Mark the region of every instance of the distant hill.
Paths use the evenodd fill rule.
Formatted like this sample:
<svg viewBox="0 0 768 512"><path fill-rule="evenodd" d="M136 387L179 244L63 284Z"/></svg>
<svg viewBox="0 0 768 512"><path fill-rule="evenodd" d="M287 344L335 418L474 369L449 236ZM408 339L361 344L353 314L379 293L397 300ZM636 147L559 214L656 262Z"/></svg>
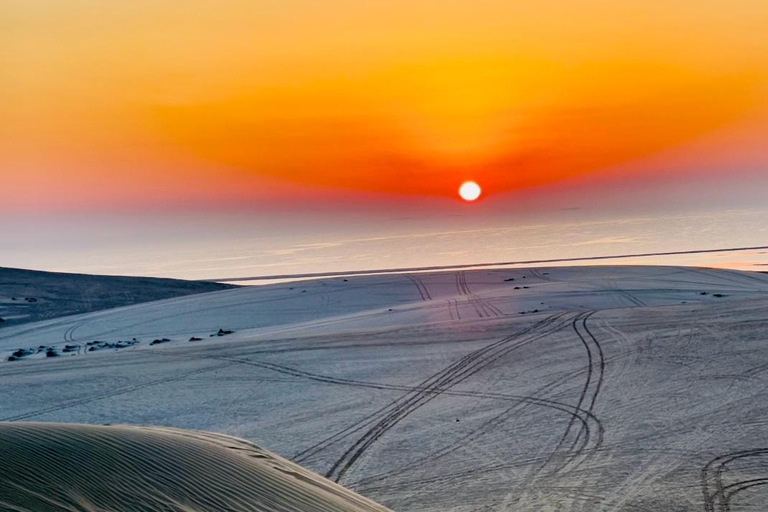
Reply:
<svg viewBox="0 0 768 512"><path fill-rule="evenodd" d="M0 319L0 328L59 317L101 310L151 301L233 288L236 286L217 283L155 278L89 275L85 274L57 273L0 267Z"/></svg>

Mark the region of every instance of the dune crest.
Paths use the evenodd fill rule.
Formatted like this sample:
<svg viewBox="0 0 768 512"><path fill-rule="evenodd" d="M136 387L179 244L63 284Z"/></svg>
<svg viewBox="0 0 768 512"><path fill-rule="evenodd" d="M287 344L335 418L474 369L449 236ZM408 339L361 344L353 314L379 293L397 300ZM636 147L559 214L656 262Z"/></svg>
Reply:
<svg viewBox="0 0 768 512"><path fill-rule="evenodd" d="M0 468L0 509L21 512L74 511L112 512L165 511L201 512L206 511L294 512L387 512L385 508L320 476L246 441L224 435L164 428L125 426L103 426L51 423L0 423L0 452L4 455Z"/></svg>

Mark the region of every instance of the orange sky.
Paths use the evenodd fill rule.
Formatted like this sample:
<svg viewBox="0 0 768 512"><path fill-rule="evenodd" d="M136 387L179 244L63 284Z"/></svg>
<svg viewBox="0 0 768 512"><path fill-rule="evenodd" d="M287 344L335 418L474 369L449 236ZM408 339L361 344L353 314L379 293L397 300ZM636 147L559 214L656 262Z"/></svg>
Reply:
<svg viewBox="0 0 768 512"><path fill-rule="evenodd" d="M0 85L0 179L0 209L138 206L194 201L223 206L232 201L301 200L316 194L395 194L453 197L460 181L474 178L489 195L552 184L580 175L602 176L631 164L689 148L703 166L718 157L724 164L713 172L732 172L768 163L763 141L768 132L768 3L763 0L690 0L476 1L240 0L186 0L111 2L96 0L10 0L0 3L0 62L5 73ZM751 158L729 167L728 153ZM674 158L653 168L674 171Z"/></svg>

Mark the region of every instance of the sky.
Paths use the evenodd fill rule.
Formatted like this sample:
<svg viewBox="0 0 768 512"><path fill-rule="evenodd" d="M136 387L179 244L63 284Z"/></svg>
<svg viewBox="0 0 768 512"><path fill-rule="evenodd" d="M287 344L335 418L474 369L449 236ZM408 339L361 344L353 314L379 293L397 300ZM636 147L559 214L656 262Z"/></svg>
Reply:
<svg viewBox="0 0 768 512"><path fill-rule="evenodd" d="M221 233L240 233L254 250L269 238L278 268L301 268L291 248L307 237L338 241L420 234L518 228L543 224L621 226L634 219L679 218L690 227L706 217L746 220L733 212L752 212L746 223L757 226L768 203L768 37L768 4L763 0L651 0L505 1L211 0L105 2L101 0L0 0L0 116L0 214L13 246L0 251L0 265L116 273L150 272L140 258L103 243L124 232L124 243L148 253L160 242L171 261L180 261L202 238L210 242L191 259L212 259L213 244L234 243ZM734 225L695 243L709 246L768 245L764 230L745 235ZM643 235L646 244L674 250L691 244L651 221ZM376 267L422 261L416 244L404 251L380 246L378 253L393 252L394 260L369 261ZM464 180L477 180L484 192L475 204L462 203L455 192ZM468 254L436 258L444 262L489 261L482 243ZM606 233L577 232L578 243L610 238ZM525 243L498 249L515 260ZM189 268L171 277L214 277ZM551 253L580 254L579 246L565 244ZM74 256L84 254L108 264L84 264ZM353 243L351 265L365 252ZM629 250L615 244L594 250ZM453 240L437 251L450 253ZM64 235L70 243L53 243Z"/></svg>

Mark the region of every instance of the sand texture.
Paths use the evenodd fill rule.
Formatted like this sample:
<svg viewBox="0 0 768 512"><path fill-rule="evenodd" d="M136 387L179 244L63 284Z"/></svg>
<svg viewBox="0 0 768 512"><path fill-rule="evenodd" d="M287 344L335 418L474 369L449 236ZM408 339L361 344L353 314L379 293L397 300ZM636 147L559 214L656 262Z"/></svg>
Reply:
<svg viewBox="0 0 768 512"><path fill-rule="evenodd" d="M125 426L100 426L52 423L1 423L0 428L0 510L40 512L47 511L173 511L196 512L208 511L293 512L386 512L385 508L286 460L243 440L226 436L183 430Z"/></svg>
<svg viewBox="0 0 768 512"><path fill-rule="evenodd" d="M56 358L35 351L14 361L0 360L0 421L151 425L223 433L250 441L398 512L766 512L768 494L768 275L713 269L627 266L623 267L558 267L351 277L224 290L0 329L0 354L47 345L59 350ZM134 479L117 479L109 486L133 485ZM216 496L228 486L215 484L207 495ZM183 471L203 474L204 465ZM103 472L93 471L93 480L104 479Z"/></svg>

